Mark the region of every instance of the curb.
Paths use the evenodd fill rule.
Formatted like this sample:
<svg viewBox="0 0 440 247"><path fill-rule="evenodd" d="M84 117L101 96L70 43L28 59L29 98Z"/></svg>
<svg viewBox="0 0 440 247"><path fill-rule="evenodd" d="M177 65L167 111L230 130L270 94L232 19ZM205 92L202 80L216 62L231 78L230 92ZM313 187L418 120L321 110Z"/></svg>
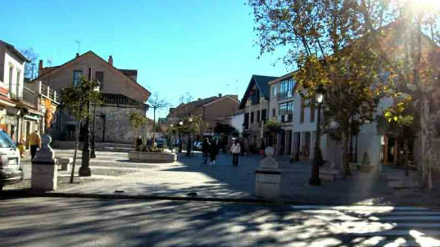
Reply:
<svg viewBox="0 0 440 247"><path fill-rule="evenodd" d="M165 200L176 201L213 202L236 203L271 205L310 205L317 206L315 205L326 206L347 206L347 204L341 204L317 202L311 202L288 200L268 200L256 198L227 198L205 197L177 196L144 195L135 195L113 194L96 194L74 193L50 192L42 192L28 190L8 191L0 192L0 200L5 199L12 199L32 197L62 198L74 198L97 199L110 199L125 200L129 199L134 200ZM424 207L438 210L440 209L440 205L428 205L412 204L392 205L380 204L376 205L360 204L353 204L352 206L390 206L397 207L401 206Z"/></svg>

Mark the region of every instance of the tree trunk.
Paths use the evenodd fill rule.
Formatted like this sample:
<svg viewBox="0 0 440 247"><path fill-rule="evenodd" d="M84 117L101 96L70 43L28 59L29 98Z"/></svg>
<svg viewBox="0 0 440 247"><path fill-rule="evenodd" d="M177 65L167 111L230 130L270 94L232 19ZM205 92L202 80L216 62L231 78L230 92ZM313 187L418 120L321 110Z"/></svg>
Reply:
<svg viewBox="0 0 440 247"><path fill-rule="evenodd" d="M73 183L75 167L77 157L77 153L79 146L79 135L80 121L77 121L77 125L75 131L75 147L73 161L71 173L70 183Z"/></svg>
<svg viewBox="0 0 440 247"><path fill-rule="evenodd" d="M152 142L154 146L155 140L156 124L155 121L156 112L156 108L153 108L153 115L154 113L153 120L153 133Z"/></svg>
<svg viewBox="0 0 440 247"><path fill-rule="evenodd" d="M431 170L432 166L431 162L433 161L431 156L434 151L432 147L433 139L432 131L429 126L429 103L426 99L426 95L423 93L422 100L422 105L421 128L422 152L423 157L422 159L423 163L422 164L422 180L423 188L430 190L432 190L433 186Z"/></svg>
<svg viewBox="0 0 440 247"><path fill-rule="evenodd" d="M349 164L349 130L347 133L347 131L342 134L343 154L342 160L344 172L343 173L343 177L352 176Z"/></svg>

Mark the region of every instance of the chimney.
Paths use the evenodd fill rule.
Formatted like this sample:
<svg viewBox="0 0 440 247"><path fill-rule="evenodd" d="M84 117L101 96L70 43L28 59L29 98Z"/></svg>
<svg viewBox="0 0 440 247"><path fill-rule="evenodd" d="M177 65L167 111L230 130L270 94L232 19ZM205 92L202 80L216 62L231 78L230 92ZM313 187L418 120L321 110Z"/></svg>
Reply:
<svg viewBox="0 0 440 247"><path fill-rule="evenodd" d="M108 59L108 63L112 65L113 65L113 59L111 54Z"/></svg>
<svg viewBox="0 0 440 247"><path fill-rule="evenodd" d="M222 96L221 92L220 94L219 92L218 97L221 98Z"/></svg>
<svg viewBox="0 0 440 247"><path fill-rule="evenodd" d="M42 71L43 67L44 69L43 64L43 60L39 60L38 73L38 75L41 75Z"/></svg>
<svg viewBox="0 0 440 247"><path fill-rule="evenodd" d="M79 53L76 53L76 58L79 57Z"/></svg>

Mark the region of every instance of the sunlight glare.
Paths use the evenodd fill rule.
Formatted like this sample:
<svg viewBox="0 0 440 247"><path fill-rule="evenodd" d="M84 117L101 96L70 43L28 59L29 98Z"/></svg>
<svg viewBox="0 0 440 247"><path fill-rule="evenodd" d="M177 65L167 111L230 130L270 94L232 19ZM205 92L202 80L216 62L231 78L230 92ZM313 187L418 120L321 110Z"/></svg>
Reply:
<svg viewBox="0 0 440 247"><path fill-rule="evenodd" d="M418 11L440 11L440 0L398 0L402 3L409 3L412 9Z"/></svg>

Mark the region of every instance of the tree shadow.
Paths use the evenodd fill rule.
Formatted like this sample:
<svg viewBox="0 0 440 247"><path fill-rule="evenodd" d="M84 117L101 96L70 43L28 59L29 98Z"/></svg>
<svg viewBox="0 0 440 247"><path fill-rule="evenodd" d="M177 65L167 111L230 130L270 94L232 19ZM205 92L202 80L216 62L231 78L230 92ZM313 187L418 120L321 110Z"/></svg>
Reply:
<svg viewBox="0 0 440 247"><path fill-rule="evenodd" d="M318 216L327 214L319 211L336 210L332 207L324 207L314 212L306 210L296 210L286 205L271 206L265 205L208 202L143 201L139 200L106 200L74 199L62 200L57 198L41 199L30 200L16 200L4 201L0 207L0 223L3 227L0 236L3 246L53 246L55 242L57 246L208 246L351 246L373 246L399 242L403 239L411 245L421 243L421 239L410 232L417 230L423 234L424 230L408 225L401 225L389 216L396 212L403 212L391 208L382 212L371 212L367 214L362 210L347 210L327 218ZM349 218L341 221L341 217ZM398 235L395 231L402 231Z"/></svg>

